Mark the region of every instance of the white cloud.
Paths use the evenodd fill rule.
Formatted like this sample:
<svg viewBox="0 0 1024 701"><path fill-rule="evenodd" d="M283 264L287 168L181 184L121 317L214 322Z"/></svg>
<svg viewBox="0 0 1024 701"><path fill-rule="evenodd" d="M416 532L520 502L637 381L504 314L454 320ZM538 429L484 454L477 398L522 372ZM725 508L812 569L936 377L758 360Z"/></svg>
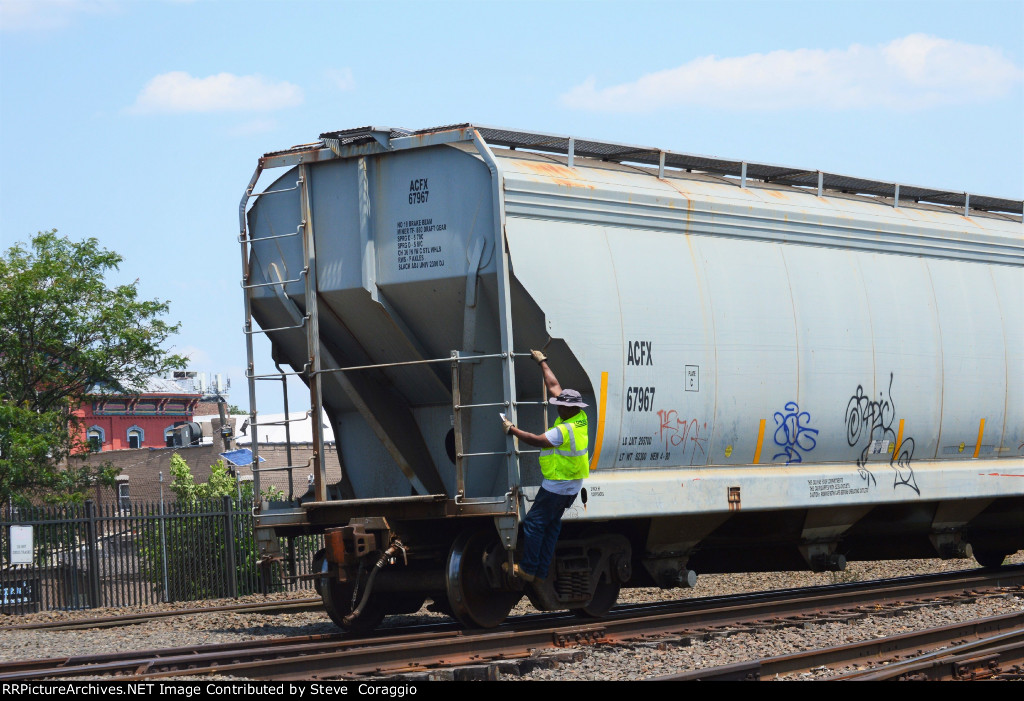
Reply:
<svg viewBox="0 0 1024 701"><path fill-rule="evenodd" d="M853 45L843 50L800 49L722 58L713 55L697 58L679 67L648 74L632 82L599 89L593 76L560 96L564 106L585 110L619 112L647 112L684 105L749 110L771 110L813 108L837 110L868 108L911 110L995 98L1005 95L1024 78L1024 70L994 48L943 39L915 33L880 46Z"/></svg>
<svg viewBox="0 0 1024 701"><path fill-rule="evenodd" d="M5 31L36 30L50 30L63 28L69 25L74 17L79 14L91 14L111 12L117 9L118 3L113 0L0 0L0 30Z"/></svg>
<svg viewBox="0 0 1024 701"><path fill-rule="evenodd" d="M222 73L204 78L196 78L181 70L157 75L146 84L130 111L137 113L210 112L225 111L269 111L299 105L303 100L303 91L297 86L285 81L274 83L259 75L239 76L228 73Z"/></svg>
<svg viewBox="0 0 1024 701"><path fill-rule="evenodd" d="M330 69L325 72L328 81L337 89L343 91L353 90L356 86L351 69L349 68L341 69Z"/></svg>

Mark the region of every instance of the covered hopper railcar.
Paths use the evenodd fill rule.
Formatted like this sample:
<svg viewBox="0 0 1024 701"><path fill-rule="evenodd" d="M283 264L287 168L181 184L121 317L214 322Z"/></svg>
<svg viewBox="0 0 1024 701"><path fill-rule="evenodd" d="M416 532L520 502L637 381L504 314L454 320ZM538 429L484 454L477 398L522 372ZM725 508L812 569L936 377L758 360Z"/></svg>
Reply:
<svg viewBox="0 0 1024 701"><path fill-rule="evenodd" d="M328 417L341 464L341 481L328 480L322 462L324 436L317 432L311 498L263 505L256 517L263 558L279 559L278 537L323 532L325 549L315 556L316 584L334 621L349 629L369 629L389 613L417 610L428 597L467 625L495 626L525 594L538 609L571 609L591 617L608 611L623 586L688 586L699 572L843 568L847 559L974 557L990 566L1024 546L1024 245L1022 202L561 136L463 125L414 132L375 127L322 134L318 142L264 155L240 206L252 423L258 426L252 334L266 333L276 361L308 383L314 415ZM578 389L588 403L592 471L582 498L567 513L550 577L526 587L502 574L541 479L536 452L501 432L498 412L533 433L550 426L541 375L527 354L542 347L563 386ZM284 173L256 193L257 179L269 167Z"/></svg>

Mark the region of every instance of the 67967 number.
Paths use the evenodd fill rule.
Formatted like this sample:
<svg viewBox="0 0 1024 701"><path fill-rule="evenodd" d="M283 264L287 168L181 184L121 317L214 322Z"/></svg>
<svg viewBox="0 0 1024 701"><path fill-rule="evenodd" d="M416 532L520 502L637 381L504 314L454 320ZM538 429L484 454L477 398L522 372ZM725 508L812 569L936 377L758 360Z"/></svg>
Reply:
<svg viewBox="0 0 1024 701"><path fill-rule="evenodd" d="M647 412L653 410L655 391L655 387L627 387L626 398L626 411L634 411Z"/></svg>

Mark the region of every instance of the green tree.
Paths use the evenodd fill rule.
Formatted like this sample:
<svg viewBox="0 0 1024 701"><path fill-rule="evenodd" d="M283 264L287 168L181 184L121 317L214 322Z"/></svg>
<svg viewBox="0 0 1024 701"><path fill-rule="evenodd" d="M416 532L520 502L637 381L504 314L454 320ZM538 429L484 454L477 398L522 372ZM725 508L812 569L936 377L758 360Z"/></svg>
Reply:
<svg viewBox="0 0 1024 701"><path fill-rule="evenodd" d="M163 562L167 567L167 596L169 600L192 600L227 597L235 593L242 595L258 592L260 581L259 566L251 513L253 492L251 482L241 482L240 489L222 459L212 465L209 481L197 484L186 461L175 452L170 459L171 488L177 499L171 510L175 517L166 522L164 538L152 530L144 537L139 551L144 563L143 572L161 591L164 587ZM228 497L232 512L233 542L228 537L224 519L224 497ZM227 571L229 559L234 561L237 592L231 592ZM262 494L264 499L279 498L284 494L272 488ZM278 580L272 577L267 586L277 586ZM228 557L229 547L233 553Z"/></svg>
<svg viewBox="0 0 1024 701"><path fill-rule="evenodd" d="M108 286L104 276L124 260L119 254L103 249L94 237L77 243L52 231L38 233L27 245L19 243L6 250L0 260L0 500L26 503L35 497L51 501L80 501L89 485L112 479L114 473L106 466L78 466L67 462L70 457L86 451L72 413L91 390L123 392L139 391L147 378L184 366L187 359L167 352L161 347L180 327L163 322L170 303L138 299L138 283Z"/></svg>

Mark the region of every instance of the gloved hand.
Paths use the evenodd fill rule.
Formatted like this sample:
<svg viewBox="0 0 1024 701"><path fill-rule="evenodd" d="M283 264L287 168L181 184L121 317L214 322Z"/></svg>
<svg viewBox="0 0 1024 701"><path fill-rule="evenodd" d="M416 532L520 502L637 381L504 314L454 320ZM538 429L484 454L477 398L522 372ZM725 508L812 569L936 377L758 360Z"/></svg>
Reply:
<svg viewBox="0 0 1024 701"><path fill-rule="evenodd" d="M531 356L533 360L539 364L542 362L547 360L547 356L541 351L537 350L531 350Z"/></svg>
<svg viewBox="0 0 1024 701"><path fill-rule="evenodd" d="M514 424L506 418L502 420L502 424L504 433L509 434L514 426Z"/></svg>

